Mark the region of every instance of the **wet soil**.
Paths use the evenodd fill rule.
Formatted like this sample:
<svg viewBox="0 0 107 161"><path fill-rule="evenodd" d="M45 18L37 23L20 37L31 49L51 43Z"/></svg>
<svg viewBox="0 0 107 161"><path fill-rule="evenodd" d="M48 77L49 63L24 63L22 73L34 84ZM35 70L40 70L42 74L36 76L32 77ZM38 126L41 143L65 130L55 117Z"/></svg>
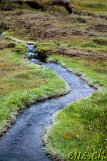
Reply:
<svg viewBox="0 0 107 161"><path fill-rule="evenodd" d="M61 66L53 63L42 63L41 61L41 65L48 68L52 68L55 72L57 72L59 76L63 77L67 83L68 83L72 90L70 93L62 97L50 99L45 101L36 103L31 105L25 110L23 112L17 119L16 123L9 130L4 136L0 138L0 161L50 161L49 156L45 153L43 145L42 138L47 127L51 125L52 123L51 121L54 114L61 109L62 109L69 104L81 98L83 98L91 95L95 90L93 89L85 82L79 77L74 74ZM34 62L39 63L40 61L33 59L30 60Z"/></svg>

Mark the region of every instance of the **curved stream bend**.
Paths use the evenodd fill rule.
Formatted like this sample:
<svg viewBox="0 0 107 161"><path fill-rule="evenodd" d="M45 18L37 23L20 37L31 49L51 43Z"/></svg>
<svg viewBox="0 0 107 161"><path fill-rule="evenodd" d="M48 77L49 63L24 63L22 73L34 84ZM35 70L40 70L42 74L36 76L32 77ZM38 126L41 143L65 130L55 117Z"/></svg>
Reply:
<svg viewBox="0 0 107 161"><path fill-rule="evenodd" d="M5 136L1 137L0 142L0 161L48 161L50 160L46 154L45 153L43 148L42 137L44 133L44 130L51 124L51 120L54 114L58 111L63 108L70 103L79 99L79 98L83 98L88 96L92 94L94 91L91 87L80 78L76 76L76 75L64 68L59 65L58 65L51 63L42 63L42 65L46 67L51 68L60 75L60 76L64 78L67 83L71 86L72 90L69 94L66 95L59 98L55 98L51 99L38 103L36 103L32 105L30 105L30 107L23 111L23 113L18 117L16 122L11 129L7 132ZM37 60L32 59L31 61L35 62L36 61L37 63Z"/></svg>

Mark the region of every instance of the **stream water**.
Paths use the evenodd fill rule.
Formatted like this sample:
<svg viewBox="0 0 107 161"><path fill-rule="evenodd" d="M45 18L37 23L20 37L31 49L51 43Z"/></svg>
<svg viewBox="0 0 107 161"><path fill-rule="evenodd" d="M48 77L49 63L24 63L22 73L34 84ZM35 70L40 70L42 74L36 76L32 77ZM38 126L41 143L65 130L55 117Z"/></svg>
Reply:
<svg viewBox="0 0 107 161"><path fill-rule="evenodd" d="M79 98L83 98L91 95L94 91L89 85L80 78L71 72L59 65L52 63L42 63L41 61L41 65L48 68L52 68L55 72L57 72L59 76L63 77L65 80L70 86L72 90L72 91L67 94L67 95L56 98L51 99L41 102L30 105L29 108L25 109L18 117L16 122L8 131L4 136L0 138L0 161L48 161L50 160L46 154L43 147L42 138L47 127L52 123L51 121L54 114L61 109L72 102L78 100ZM36 54L34 55L35 50L33 46L33 44L28 44L28 46L30 54L31 61L34 63L40 63L40 61L33 58L36 58Z"/></svg>

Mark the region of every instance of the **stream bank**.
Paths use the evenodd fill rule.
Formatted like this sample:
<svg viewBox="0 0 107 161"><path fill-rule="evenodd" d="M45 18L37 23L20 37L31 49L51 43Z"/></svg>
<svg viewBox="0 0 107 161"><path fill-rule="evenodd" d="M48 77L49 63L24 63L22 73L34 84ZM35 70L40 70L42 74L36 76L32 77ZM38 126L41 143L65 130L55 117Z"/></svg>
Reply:
<svg viewBox="0 0 107 161"><path fill-rule="evenodd" d="M51 120L52 120L54 114L61 109L62 109L69 104L77 100L91 95L94 91L94 89L92 88L85 82L80 78L71 72L64 68L59 65L52 63L47 63L41 62L41 65L48 68L51 68L68 83L72 90L71 92L64 96L43 101L43 102L34 103L33 105L29 105L29 108L25 109L18 117L16 122L8 131L5 136L1 137L0 140L0 157L1 161L14 161L12 160L19 161L27 161L25 160L32 161L48 161L50 160L46 154L45 153L43 145L42 138L43 137L47 127L48 127L52 124Z"/></svg>

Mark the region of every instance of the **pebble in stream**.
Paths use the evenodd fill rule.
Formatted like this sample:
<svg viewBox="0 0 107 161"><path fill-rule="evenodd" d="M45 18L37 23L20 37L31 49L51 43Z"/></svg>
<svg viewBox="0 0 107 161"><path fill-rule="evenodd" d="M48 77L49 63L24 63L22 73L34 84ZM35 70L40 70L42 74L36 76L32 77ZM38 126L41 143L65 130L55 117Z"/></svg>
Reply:
<svg viewBox="0 0 107 161"><path fill-rule="evenodd" d="M70 86L72 90L70 93L64 96L57 98L50 99L39 103L36 103L32 105L28 108L23 111L23 113L18 116L16 123L9 129L5 136L1 137L0 140L0 161L48 161L50 160L46 154L43 148L42 138L45 130L51 123L52 118L55 113L66 106L67 105L74 101L78 100L79 98L83 98L88 96L92 94L95 90L90 87L80 78L76 76L76 75L64 68L59 65L58 65L51 63L42 63L42 65L46 67L51 68L56 72L62 77L65 79L65 80Z"/></svg>

